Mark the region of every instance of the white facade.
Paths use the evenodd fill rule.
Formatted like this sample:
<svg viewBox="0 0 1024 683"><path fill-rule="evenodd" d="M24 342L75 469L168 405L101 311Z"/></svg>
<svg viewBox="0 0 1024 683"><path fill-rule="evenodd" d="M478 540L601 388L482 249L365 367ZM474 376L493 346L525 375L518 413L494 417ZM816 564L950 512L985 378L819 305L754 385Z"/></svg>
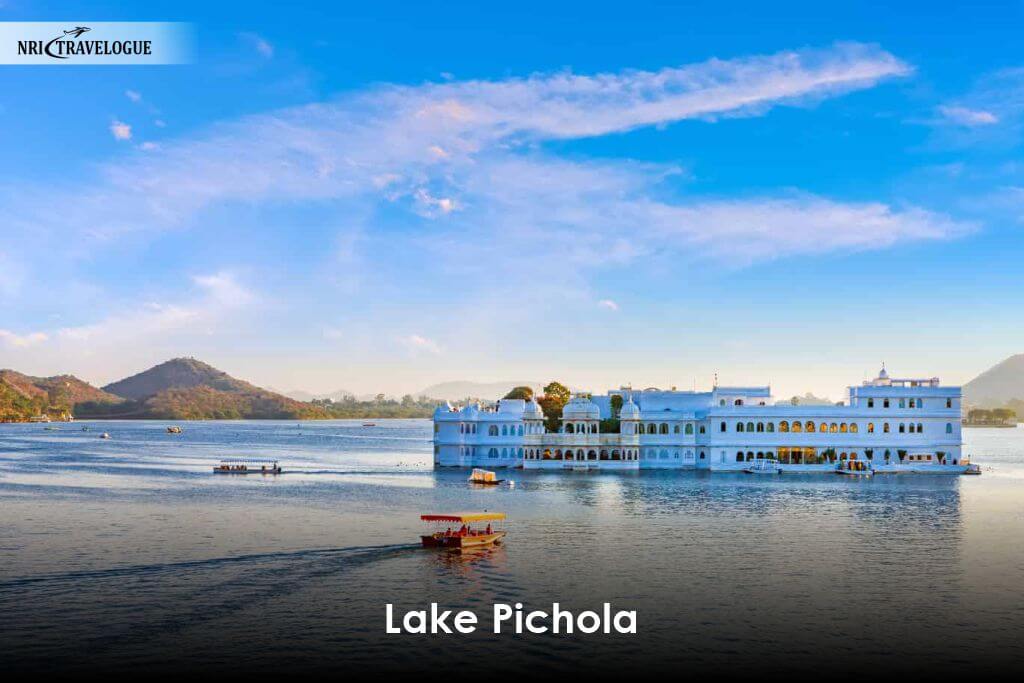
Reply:
<svg viewBox="0 0 1024 683"><path fill-rule="evenodd" d="M618 389L595 397L576 396L564 407L559 432L546 432L540 407L535 401L503 400L494 408L440 406L434 413L434 466L546 469L590 469L629 470L662 468L685 469L741 470L757 459L777 459L782 469L801 471L834 471L837 462L850 459L864 460L877 470L910 466L962 467L961 387L941 386L938 379L893 379L883 369L877 378L849 388L848 401L838 405L773 405L769 387L716 387L707 392ZM612 417L612 396L623 398L618 433L601 433L600 420Z"/></svg>

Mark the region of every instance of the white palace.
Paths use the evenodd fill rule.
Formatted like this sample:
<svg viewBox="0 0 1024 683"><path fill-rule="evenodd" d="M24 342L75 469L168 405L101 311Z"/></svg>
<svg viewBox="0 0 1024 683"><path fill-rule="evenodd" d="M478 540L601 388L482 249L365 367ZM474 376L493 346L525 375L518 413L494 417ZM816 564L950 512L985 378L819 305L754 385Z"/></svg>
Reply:
<svg viewBox="0 0 1024 683"><path fill-rule="evenodd" d="M941 385L938 378L902 379L890 378L883 367L877 378L849 387L848 400L837 405L793 405L773 403L769 387L716 387L707 392L624 388L600 396L576 395L565 405L558 432L546 431L541 407L534 401L504 399L485 409L474 403L458 408L445 404L434 413L434 464L439 467L520 467L528 469L579 469L626 470L664 468L726 470L741 470L760 460L777 460L781 469L800 471L834 471L838 463L859 459L875 471L933 470L959 471L967 464L961 454L961 388ZM621 397L619 433L601 433L600 420L612 417L614 396Z"/></svg>

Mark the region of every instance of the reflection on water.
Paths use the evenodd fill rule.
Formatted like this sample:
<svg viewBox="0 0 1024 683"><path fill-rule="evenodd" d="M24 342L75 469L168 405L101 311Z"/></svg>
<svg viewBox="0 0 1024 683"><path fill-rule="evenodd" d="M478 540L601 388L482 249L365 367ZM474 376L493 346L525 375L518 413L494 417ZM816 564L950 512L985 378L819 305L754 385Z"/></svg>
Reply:
<svg viewBox="0 0 1024 683"><path fill-rule="evenodd" d="M508 473L516 487L470 487L463 471L431 471L430 424L424 421L382 421L372 428L343 421L320 423L188 423L182 435L167 435L161 423L102 423L47 433L38 425L0 425L0 642L6 661L19 668L127 668L277 671L449 667L484 653L499 660L503 671L648 669L764 672L768 668L820 671L966 669L976 673L1013 667L1024 621L1024 430L967 430L968 450L987 469L984 477L880 476L868 479L802 474L773 477L685 472L617 473ZM638 610L639 635L517 636L489 634L490 611L496 601L549 611L552 601L581 612L611 602L614 609ZM507 544L463 555L419 550L420 512L496 508L509 513ZM438 602L445 608L475 610L483 624L477 634L442 639L384 634L384 605L391 602L399 613ZM221 457L276 457L287 470L282 476L216 477L210 469Z"/></svg>

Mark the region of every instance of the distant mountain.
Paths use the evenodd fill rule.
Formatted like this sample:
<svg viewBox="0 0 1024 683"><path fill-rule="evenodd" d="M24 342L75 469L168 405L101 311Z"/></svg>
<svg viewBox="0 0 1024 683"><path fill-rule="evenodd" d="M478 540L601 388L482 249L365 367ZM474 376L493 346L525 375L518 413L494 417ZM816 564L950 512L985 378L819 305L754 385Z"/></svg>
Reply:
<svg viewBox="0 0 1024 683"><path fill-rule="evenodd" d="M513 381L488 383L465 381L450 381L429 386L415 395L447 400L458 400L469 397L487 399L499 399L516 386L531 386L537 394L540 394L545 383L534 381Z"/></svg>
<svg viewBox="0 0 1024 683"><path fill-rule="evenodd" d="M317 408L235 378L207 364L192 358L176 358L160 364L150 369L104 387L104 391L130 400L111 413L112 417L144 417L164 419L294 419L327 417L325 412Z"/></svg>
<svg viewBox="0 0 1024 683"><path fill-rule="evenodd" d="M969 405L986 408L993 407L1000 407L1013 400L1024 400L1024 354L1017 354L1006 359L982 373L962 387L964 400Z"/></svg>
<svg viewBox="0 0 1024 683"><path fill-rule="evenodd" d="M792 398L784 400L776 401L776 405L833 405L835 402L830 399L817 397L809 392L802 396L793 396Z"/></svg>
<svg viewBox="0 0 1024 683"><path fill-rule="evenodd" d="M355 397L355 393L341 389L327 393L313 393L301 390L282 391L268 387L269 390L276 392L300 402L309 402L313 400L319 400L330 399L335 402L339 402L351 397Z"/></svg>

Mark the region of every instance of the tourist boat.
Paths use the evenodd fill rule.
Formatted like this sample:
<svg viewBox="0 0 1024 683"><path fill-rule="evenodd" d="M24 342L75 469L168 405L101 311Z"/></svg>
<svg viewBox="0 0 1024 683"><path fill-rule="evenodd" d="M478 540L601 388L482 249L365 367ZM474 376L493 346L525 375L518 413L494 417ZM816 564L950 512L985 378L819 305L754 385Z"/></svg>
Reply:
<svg viewBox="0 0 1024 683"><path fill-rule="evenodd" d="M213 467L213 473L218 474L280 474L282 470L277 461L268 459L227 459L221 460L219 465Z"/></svg>
<svg viewBox="0 0 1024 683"><path fill-rule="evenodd" d="M166 429L167 433L174 434L180 434L184 430L179 426L168 426Z"/></svg>
<svg viewBox="0 0 1024 683"><path fill-rule="evenodd" d="M860 460L846 460L839 462L836 468L836 472L841 475L864 476L873 476L873 471L867 462Z"/></svg>
<svg viewBox="0 0 1024 683"><path fill-rule="evenodd" d="M104 439L110 439L111 437L109 433L104 432L100 434L99 438Z"/></svg>
<svg viewBox="0 0 1024 683"><path fill-rule="evenodd" d="M966 469L964 469L963 474L968 475L981 475L982 473L980 466L976 464L968 463L966 465Z"/></svg>
<svg viewBox="0 0 1024 683"><path fill-rule="evenodd" d="M48 415L37 415L29 418L29 422L36 423L47 423L52 422Z"/></svg>
<svg viewBox="0 0 1024 683"><path fill-rule="evenodd" d="M497 479L495 472L478 468L474 468L468 480L470 483L484 485L499 485L505 481L502 479Z"/></svg>
<svg viewBox="0 0 1024 683"><path fill-rule="evenodd" d="M782 469L776 459L759 459L754 461L742 471L749 474L782 474Z"/></svg>
<svg viewBox="0 0 1024 683"><path fill-rule="evenodd" d="M421 535L422 547L427 548L437 548L458 551L499 544L506 534L504 530L492 530L492 523L503 521L507 516L503 513L482 512L478 513L442 514L420 515L422 521L438 525L438 530L428 535ZM488 523L484 530L474 529L472 524ZM452 529L454 524L462 525L458 530ZM447 529L440 530L440 525L446 525Z"/></svg>

